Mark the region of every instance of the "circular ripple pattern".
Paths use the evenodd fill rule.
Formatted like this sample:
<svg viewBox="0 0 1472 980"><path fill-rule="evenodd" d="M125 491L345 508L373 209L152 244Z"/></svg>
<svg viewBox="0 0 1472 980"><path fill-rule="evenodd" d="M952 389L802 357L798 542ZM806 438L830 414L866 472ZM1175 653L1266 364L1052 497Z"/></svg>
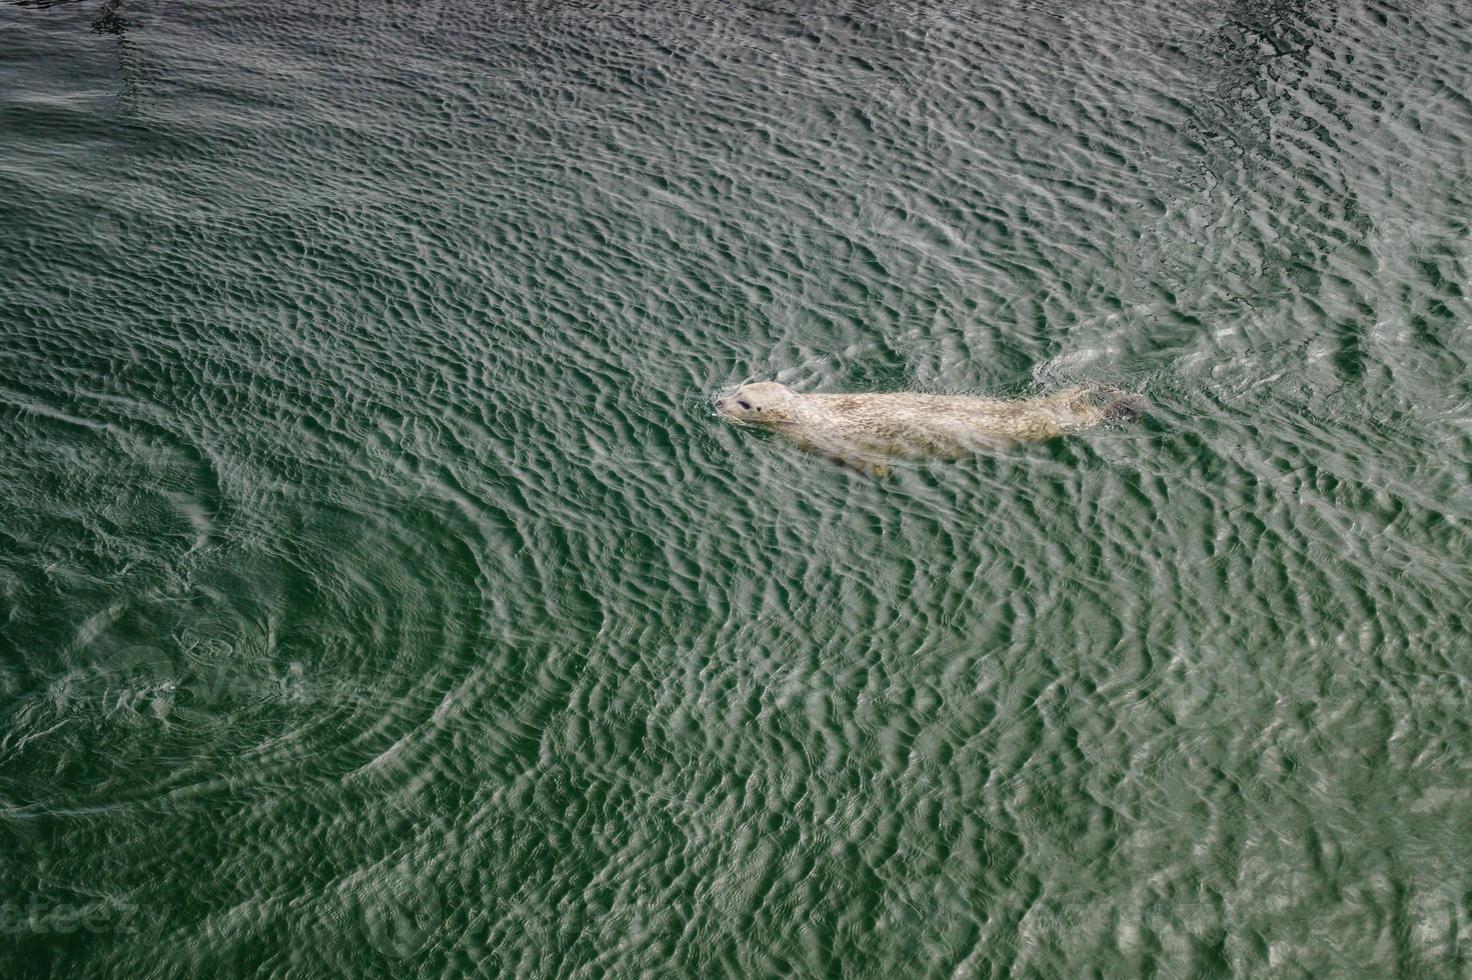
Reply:
<svg viewBox="0 0 1472 980"><path fill-rule="evenodd" d="M1458 5L1267 3L587 4L545 0L348 0L307 9L88 0L0 5L8 61L0 70L0 332L0 798L5 976L800 976L1467 975L1472 595L1472 393L1470 389L1472 26ZM869 481L712 419L709 396L753 377L814 389L1031 392L1090 378L1146 391L1154 410L1142 424Z"/></svg>

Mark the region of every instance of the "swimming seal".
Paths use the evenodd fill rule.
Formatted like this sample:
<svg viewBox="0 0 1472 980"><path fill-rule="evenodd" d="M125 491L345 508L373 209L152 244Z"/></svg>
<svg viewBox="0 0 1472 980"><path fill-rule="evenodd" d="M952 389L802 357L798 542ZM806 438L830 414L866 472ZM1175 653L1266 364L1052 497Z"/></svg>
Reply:
<svg viewBox="0 0 1472 980"><path fill-rule="evenodd" d="M1142 398L1105 385L1081 385L1047 397L1016 400L910 393L842 394L801 394L773 381L743 385L732 394L715 399L716 412L731 422L770 429L800 447L877 477L889 475L888 461L899 459L956 458L1025 441L1039 441L1087 429L1111 418L1132 417L1144 407Z"/></svg>

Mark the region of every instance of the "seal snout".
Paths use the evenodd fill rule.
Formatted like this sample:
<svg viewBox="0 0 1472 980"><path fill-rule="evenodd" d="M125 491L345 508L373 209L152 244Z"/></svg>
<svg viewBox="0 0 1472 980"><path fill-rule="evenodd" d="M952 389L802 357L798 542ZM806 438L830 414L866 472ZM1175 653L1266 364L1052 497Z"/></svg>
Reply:
<svg viewBox="0 0 1472 980"><path fill-rule="evenodd" d="M785 386L770 382L760 382L741 386L728 395L716 398L714 403L717 413L728 420L740 423L763 425L776 425L793 421L792 403L795 396Z"/></svg>

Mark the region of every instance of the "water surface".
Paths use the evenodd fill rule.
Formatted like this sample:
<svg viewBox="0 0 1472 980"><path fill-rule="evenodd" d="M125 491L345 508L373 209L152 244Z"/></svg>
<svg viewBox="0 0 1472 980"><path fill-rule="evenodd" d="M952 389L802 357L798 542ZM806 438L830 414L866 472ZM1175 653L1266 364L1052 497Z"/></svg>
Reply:
<svg viewBox="0 0 1472 980"><path fill-rule="evenodd" d="M275 5L79 2L0 4L0 885L5 976L1467 976L1471 935L1472 390L1468 388L1472 25L1459 5L1361 2L609 4L333 1L294 11ZM1146 392L1155 410L1144 423L869 480L713 419L711 394L756 377L808 389L1028 394L1091 379Z"/></svg>

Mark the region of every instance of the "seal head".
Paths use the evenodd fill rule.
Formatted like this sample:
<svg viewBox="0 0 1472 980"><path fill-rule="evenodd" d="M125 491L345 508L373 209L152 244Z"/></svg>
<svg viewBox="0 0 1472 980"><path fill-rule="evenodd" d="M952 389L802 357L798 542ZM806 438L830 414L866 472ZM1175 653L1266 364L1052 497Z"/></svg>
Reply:
<svg viewBox="0 0 1472 980"><path fill-rule="evenodd" d="M760 382L742 386L730 395L715 400L716 410L727 419L744 424L774 426L797 422L797 395L784 385L773 382Z"/></svg>

